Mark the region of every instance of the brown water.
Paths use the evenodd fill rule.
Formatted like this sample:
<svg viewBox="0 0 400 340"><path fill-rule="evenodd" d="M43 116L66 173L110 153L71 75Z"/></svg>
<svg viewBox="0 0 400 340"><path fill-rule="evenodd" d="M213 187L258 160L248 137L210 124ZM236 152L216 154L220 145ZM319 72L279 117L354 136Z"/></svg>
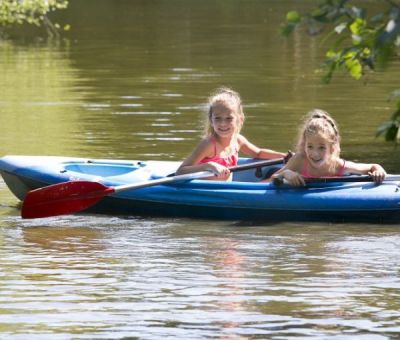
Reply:
<svg viewBox="0 0 400 340"><path fill-rule="evenodd" d="M400 229L396 225L305 223L260 224L182 219L127 218L81 215L28 221L19 219L19 203L0 180L0 335L8 339L90 339L136 337L141 339L174 338L223 338L227 339L312 337L321 338L357 338L368 335L375 340L400 336L399 263ZM390 172L397 173L400 166L399 150L374 137L375 129L390 116L394 105L387 101L387 94L399 86L400 64L395 64L388 70L371 74L365 84L338 75L330 86L322 85L316 72L322 60L321 43L297 33L287 41L276 32L286 11L299 5L297 1L181 0L147 1L75 0L61 19L73 25L68 40L58 44L25 41L14 44L0 42L0 154L58 155L122 159L184 159L201 137L203 106L207 95L218 86L228 85L240 92L245 103L246 121L243 133L256 144L285 151L292 147L300 118L311 108L320 107L332 113L341 126L343 157L350 159L382 163Z"/></svg>

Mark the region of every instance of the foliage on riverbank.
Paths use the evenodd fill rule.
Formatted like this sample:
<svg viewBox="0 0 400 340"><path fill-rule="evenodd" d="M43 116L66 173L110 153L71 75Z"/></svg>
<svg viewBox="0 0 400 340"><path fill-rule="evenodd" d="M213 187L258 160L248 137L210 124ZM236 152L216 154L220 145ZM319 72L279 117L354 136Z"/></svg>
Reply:
<svg viewBox="0 0 400 340"><path fill-rule="evenodd" d="M9 31L17 26L21 26L25 24L38 26L39 27L44 27L49 37L59 37L59 32L61 29L60 25L51 21L48 16L49 13L58 10L67 8L68 4L68 0L0 0L0 38L7 38ZM63 29L68 30L69 26L64 26Z"/></svg>
<svg viewBox="0 0 400 340"><path fill-rule="evenodd" d="M330 82L335 72L344 71L357 80L361 79L368 73L378 67L383 69L394 60L399 60L400 52L400 2L392 0L380 0L373 3L362 3L350 0L323 0L320 5L303 14L293 11L287 12L286 22L282 29L283 34L288 35L302 23L310 35L318 35L327 30L325 41L329 41L329 46L326 52L325 63L326 72L323 78L324 82ZM396 109L389 121L383 124L377 131L377 136L383 135L387 141L400 142L400 89L393 92L389 99L395 102Z"/></svg>

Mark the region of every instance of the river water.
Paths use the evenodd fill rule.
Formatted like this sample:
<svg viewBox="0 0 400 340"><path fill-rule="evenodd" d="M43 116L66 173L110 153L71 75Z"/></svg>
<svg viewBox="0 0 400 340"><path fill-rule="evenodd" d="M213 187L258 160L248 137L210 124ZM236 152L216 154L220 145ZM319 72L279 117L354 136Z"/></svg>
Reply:
<svg viewBox="0 0 400 340"><path fill-rule="evenodd" d="M338 339L351 338L386 339L400 337L400 230L398 225L310 223L253 223L183 219L79 215L24 221L19 216L20 204L0 179L0 338L11 339L152 339L167 338L276 339L305 338ZM73 0L68 10L55 19L73 26L61 42L36 41L27 37L14 43L0 42L0 154L54 155L99 158L151 160L182 160L192 149L201 137L204 104L209 93L220 85L230 86L241 93L247 119L242 133L257 145L285 151L293 147L300 119L310 108L324 108L336 118L341 128L343 158L380 163L390 172L398 174L400 166L399 150L375 137L376 128L389 117L395 105L386 99L399 85L400 64L395 62L388 70L368 74L365 82L356 82L339 73L330 85L320 83L323 42L298 33L286 40L277 32L286 12L293 8L307 8L314 1L234 0L153 0L149 1Z"/></svg>

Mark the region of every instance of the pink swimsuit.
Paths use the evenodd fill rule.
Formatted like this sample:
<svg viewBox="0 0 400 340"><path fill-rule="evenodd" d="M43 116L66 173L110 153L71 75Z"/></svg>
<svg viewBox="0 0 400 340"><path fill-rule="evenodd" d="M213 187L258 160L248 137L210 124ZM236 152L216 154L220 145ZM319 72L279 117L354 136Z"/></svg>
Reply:
<svg viewBox="0 0 400 340"><path fill-rule="evenodd" d="M232 153L229 155L225 157L220 157L222 156L217 155L217 148L216 141L213 137L212 141L214 145L214 156L212 157L207 157L201 160L198 164L213 162L220 164L227 167L231 167L237 165L238 159L238 151L239 153L237 142Z"/></svg>
<svg viewBox="0 0 400 340"><path fill-rule="evenodd" d="M307 161L305 158L301 173L300 174L305 178L325 177L337 177L344 176L345 174L345 161L344 161L342 166L337 172L337 173L332 176L311 176L308 171Z"/></svg>

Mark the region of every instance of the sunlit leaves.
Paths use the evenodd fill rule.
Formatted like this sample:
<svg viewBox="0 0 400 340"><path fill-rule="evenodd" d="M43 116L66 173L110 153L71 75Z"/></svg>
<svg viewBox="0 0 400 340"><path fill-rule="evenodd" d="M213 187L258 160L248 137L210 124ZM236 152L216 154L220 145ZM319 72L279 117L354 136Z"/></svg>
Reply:
<svg viewBox="0 0 400 340"><path fill-rule="evenodd" d="M361 78L362 74L362 66L358 59L352 58L350 58L345 61L345 63L347 68L353 78L357 79L357 80Z"/></svg>
<svg viewBox="0 0 400 340"><path fill-rule="evenodd" d="M366 26L366 21L362 19L358 18L356 18L350 25L349 27L352 34L352 39L353 45L358 45L362 44L363 40L362 36L365 30Z"/></svg>
<svg viewBox="0 0 400 340"><path fill-rule="evenodd" d="M289 33L301 23L306 24L310 33L315 34L320 33L322 29L316 29L316 27L323 27L331 29L330 36L337 36L337 40L334 43L337 49L347 50L352 47L358 48L351 60L346 56L348 66L347 69L352 76L356 78L356 75L360 74L359 70L360 66L364 70L360 73L365 73L365 68L372 69L377 62L383 65L400 51L400 4L394 2L379 0L382 4L382 11L368 18L368 8L359 6L359 2L348 0L323 0L317 8L311 10L307 13L301 14L295 11L288 12L286 18L286 29L285 33ZM366 59L363 51L367 49L371 51ZM359 60L355 63L354 58Z"/></svg>
<svg viewBox="0 0 400 340"><path fill-rule="evenodd" d="M366 25L366 21L362 19L358 18L356 18L350 25L350 30L352 34L361 35L363 31L364 30Z"/></svg>
<svg viewBox="0 0 400 340"><path fill-rule="evenodd" d="M0 34L2 29L16 25L20 25L25 23L38 26L45 25L50 35L51 34L56 34L57 27L50 22L47 16L49 12L68 7L68 0L0 0Z"/></svg>
<svg viewBox="0 0 400 340"><path fill-rule="evenodd" d="M396 1L375 0L380 3L379 12L370 16L368 12L369 3L351 0L322 0L318 6L306 13L299 14L293 11L289 12L286 18L287 35L300 24L305 24L311 35L320 34L324 29L328 29L327 36L335 40L328 40L331 45L328 49L325 60L326 72L322 79L326 82L330 82L335 72L342 70L346 72L353 78L359 80L369 71L374 70L377 65L383 67L400 56L400 3ZM392 116L391 120L380 127L377 135L384 135L386 140L400 141L400 99L397 99L397 109Z"/></svg>
<svg viewBox="0 0 400 340"><path fill-rule="evenodd" d="M359 56L362 55L362 57L367 58L370 50L360 51L354 48L349 48L351 49L347 49L335 51L333 49L327 50L325 62L328 70L323 79L327 84L332 78L334 72L338 70L343 69L349 72L352 77L357 80L361 78L363 74L363 68L359 60L360 60Z"/></svg>

